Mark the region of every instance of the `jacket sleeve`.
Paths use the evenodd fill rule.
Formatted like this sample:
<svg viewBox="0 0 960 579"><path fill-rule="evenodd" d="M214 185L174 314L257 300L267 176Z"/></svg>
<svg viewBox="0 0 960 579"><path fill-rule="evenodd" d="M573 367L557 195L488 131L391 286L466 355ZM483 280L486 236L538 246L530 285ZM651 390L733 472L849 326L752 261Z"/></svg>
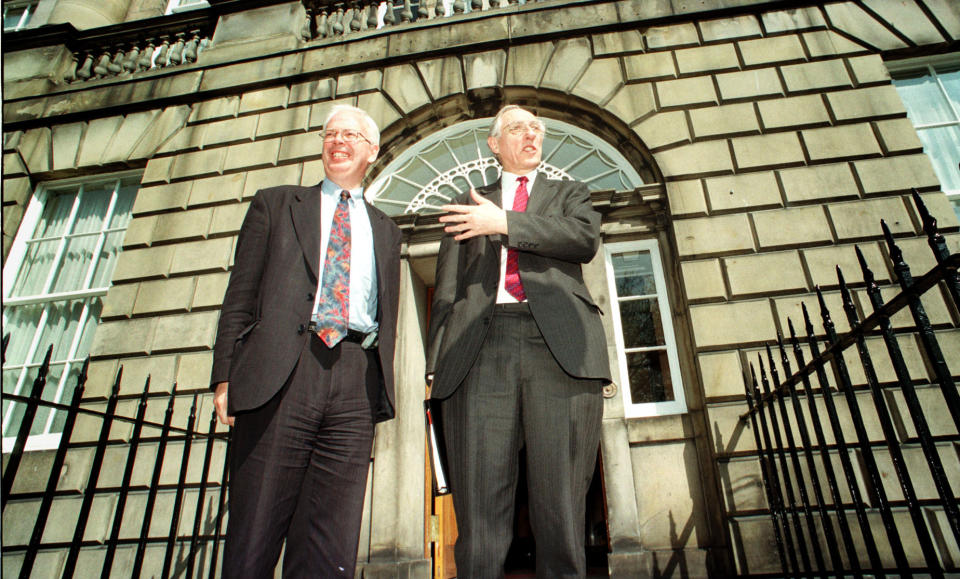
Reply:
<svg viewBox="0 0 960 579"><path fill-rule="evenodd" d="M508 247L547 257L575 263L585 263L593 259L599 246L600 236L600 216L593 208L588 188L585 184L577 182L563 182L564 189L559 194L562 207L560 214L552 212L545 215L522 212L507 211L508 235L504 240Z"/></svg>
<svg viewBox="0 0 960 579"><path fill-rule="evenodd" d="M222 304L214 349L213 365L211 375L211 387L228 380L236 341L252 329L257 322L260 284L265 267L269 247L270 215L263 191L257 193L250 205L239 233L232 271Z"/></svg>
<svg viewBox="0 0 960 579"><path fill-rule="evenodd" d="M426 365L426 372L428 376L434 373L439 352L444 335L445 325L455 301L457 290L457 277L462 243L454 240L452 235L444 235L441 242L437 260L436 276L433 297L431 306Z"/></svg>

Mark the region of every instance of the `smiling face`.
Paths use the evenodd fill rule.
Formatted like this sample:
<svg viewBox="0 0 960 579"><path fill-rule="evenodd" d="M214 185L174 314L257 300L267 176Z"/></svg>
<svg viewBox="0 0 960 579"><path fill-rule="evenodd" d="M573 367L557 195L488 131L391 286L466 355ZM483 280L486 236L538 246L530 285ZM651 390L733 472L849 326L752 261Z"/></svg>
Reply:
<svg viewBox="0 0 960 579"><path fill-rule="evenodd" d="M524 175L536 169L541 161L543 136L542 123L530 112L516 107L504 113L500 121L500 134L496 137L490 136L487 141L490 149L497 155L504 170L517 175ZM534 127L542 128L534 131Z"/></svg>
<svg viewBox="0 0 960 579"><path fill-rule="evenodd" d="M324 133L337 132L332 139L324 139L322 158L326 177L340 187L346 189L352 189L359 187L368 167L375 161L380 147L370 143L366 127L359 114L351 111L344 111L336 114L328 121L324 129ZM344 141L342 137L343 131L355 131L364 137L353 143Z"/></svg>

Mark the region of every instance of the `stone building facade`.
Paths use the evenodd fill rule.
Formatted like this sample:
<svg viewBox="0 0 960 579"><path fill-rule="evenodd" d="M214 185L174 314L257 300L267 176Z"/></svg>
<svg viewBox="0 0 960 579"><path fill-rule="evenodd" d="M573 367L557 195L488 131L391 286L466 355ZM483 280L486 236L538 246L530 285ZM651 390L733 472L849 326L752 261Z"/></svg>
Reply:
<svg viewBox="0 0 960 579"><path fill-rule="evenodd" d="M259 188L282 183L313 185L322 179L320 127L330 106L348 102L370 111L382 129L381 157L370 174L371 198L392 210L405 233L398 349L398 419L378 426L359 561L363 577L444 577L439 561L452 539L448 513L430 495L421 410L426 320L440 230L430 207L447 192L489 177L489 152L464 145L504 102L525 105L547 120L556 156L547 160L557 176L596 177L594 204L603 215L603 248L584 270L604 318L616 386L607 393L601 454L602 489L591 497L610 577L729 575L779 571L753 442L741 421L746 364L825 289L827 302L838 304L835 264L857 285L856 245L883 281L893 277L884 260L879 221L884 218L920 272L935 264L917 234L921 224L909 192L916 187L957 252L959 196L958 153L925 138L906 90L893 78L942 78L947 101L959 111L960 8L950 0L795 2L703 0L699 2L546 0L542 2L398 6L379 29L374 7L328 13L317 3L220 0L163 16L166 6L154 0L40 0L26 29L4 34L3 189L4 325L26 309L47 300L84 300L76 342L92 356L84 406L103 407L121 365L120 411L129 415L148 375L152 391L175 392L174 422L182 425L196 395L204 417L211 411L208 383L216 324L238 232L249 201ZM38 258L38 222L51 230L53 194L68 190L82 214L84 190L113 192L104 206L116 219L103 229L112 274L67 296L48 284L37 298L18 298L26 272ZM3 514L3 574L19 572L22 559L12 547L27 543L37 499L25 477ZM953 375L960 374L960 341L955 310L934 298L929 309L947 347ZM77 499L60 496L43 542L70 541ZM86 479L90 448L71 451L59 488L78 490ZM96 504L85 537L95 541L111 526L108 493ZM38 557L33 576L57 576L63 556L54 548ZM30 361L6 360L4 394L22 381ZM418 181L414 174L450 149L455 160ZM83 548L79 567L100 571L97 547ZM48 459L42 439L25 459L39 470ZM73 326L68 321L42 334L42 340L63 340ZM176 482L176 451L167 453L164 483ZM96 438L93 423L74 432L72 443ZM130 549L116 556L114 571L130 568ZM159 564L148 549L144 575L159 574ZM956 543L945 542L945 557L960 561ZM16 412L4 404L4 438ZM147 407L159 423L166 400ZM148 469L137 467L137 485L148 483ZM41 435L56 438L56 419ZM162 492L155 509L171 509ZM943 433L956 434L942 415ZM116 471L127 454L116 450Z"/></svg>

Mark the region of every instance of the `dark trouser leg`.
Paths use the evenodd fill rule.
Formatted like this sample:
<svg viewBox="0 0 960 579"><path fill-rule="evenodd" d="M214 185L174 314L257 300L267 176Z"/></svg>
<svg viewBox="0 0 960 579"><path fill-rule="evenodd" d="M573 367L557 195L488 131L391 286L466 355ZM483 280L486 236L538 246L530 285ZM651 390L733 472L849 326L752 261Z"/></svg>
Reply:
<svg viewBox="0 0 960 579"><path fill-rule="evenodd" d="M224 578L272 577L284 537L288 540L283 573L287 577L320 577L353 576L364 492L373 433L373 426L363 377L376 379L376 364L371 354L348 342L328 351L318 340L313 338L281 393L262 408L238 416L233 435L229 523L224 559Z"/></svg>
<svg viewBox="0 0 960 579"><path fill-rule="evenodd" d="M495 579L503 576L503 565L512 538L514 505L519 468L520 433L519 410L519 390L512 361L518 342L510 326L495 318L475 364L465 380L450 398L442 403L443 422L452 492L458 531L455 554L458 576L463 579Z"/></svg>
<svg viewBox="0 0 960 579"><path fill-rule="evenodd" d="M530 514L537 550L537 578L548 579L584 577L586 571L585 548L585 499L593 473L599 445L603 405L600 381L573 378L566 374L553 358L531 318L527 325L522 353L524 362L521 399L524 439L527 451L527 474Z"/></svg>
<svg viewBox="0 0 960 579"><path fill-rule="evenodd" d="M341 357L331 371L321 370L315 380L321 381L323 373L329 375L331 396L313 443L309 464L287 540L287 550L284 556L284 578L354 578L367 476L369 471L374 429L367 390L358 378L365 376L366 384L378 384L378 369L375 354L362 350L358 344L344 343L338 347ZM312 340L313 347L325 350L318 340Z"/></svg>

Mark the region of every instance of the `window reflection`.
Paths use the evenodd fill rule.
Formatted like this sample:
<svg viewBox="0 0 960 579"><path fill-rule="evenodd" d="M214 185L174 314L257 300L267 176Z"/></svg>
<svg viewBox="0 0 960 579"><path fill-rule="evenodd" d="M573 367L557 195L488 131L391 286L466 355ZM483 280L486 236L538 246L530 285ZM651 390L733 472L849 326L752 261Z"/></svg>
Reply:
<svg viewBox="0 0 960 579"><path fill-rule="evenodd" d="M665 340L660 315L658 300L654 298L619 302L625 347L630 348L661 346L665 344Z"/></svg>
<svg viewBox="0 0 960 579"><path fill-rule="evenodd" d="M674 401L673 387L670 378L667 351L657 351L628 353L627 358L631 398L634 403L642 403Z"/></svg>

